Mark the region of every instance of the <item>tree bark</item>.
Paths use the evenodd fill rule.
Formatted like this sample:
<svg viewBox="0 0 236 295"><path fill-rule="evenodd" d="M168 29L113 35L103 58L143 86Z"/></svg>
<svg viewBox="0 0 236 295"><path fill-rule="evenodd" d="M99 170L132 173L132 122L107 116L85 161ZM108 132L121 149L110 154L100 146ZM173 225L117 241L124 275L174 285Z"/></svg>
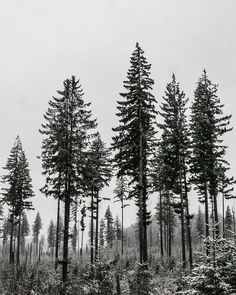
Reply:
<svg viewBox="0 0 236 295"><path fill-rule="evenodd" d="M95 262L98 261L98 242L99 226L99 193L97 190L96 195L96 221L95 236Z"/></svg>
<svg viewBox="0 0 236 295"><path fill-rule="evenodd" d="M60 219L60 197L58 196L57 213L57 218L56 235L55 252L55 269L57 269L58 265L59 249L59 235Z"/></svg>
<svg viewBox="0 0 236 295"><path fill-rule="evenodd" d="M20 249L21 233L21 212L19 216L18 227L17 240L17 244L16 259L16 264L19 265L20 263Z"/></svg>
<svg viewBox="0 0 236 295"><path fill-rule="evenodd" d="M162 214L163 216L162 212L163 214L162 209L163 211L162 204L162 194L161 189L159 193L160 195L160 209L159 207L160 213L160 219L159 217L160 221L159 220L160 224L160 241L161 257L163 261L164 252L163 245L163 218Z"/></svg>

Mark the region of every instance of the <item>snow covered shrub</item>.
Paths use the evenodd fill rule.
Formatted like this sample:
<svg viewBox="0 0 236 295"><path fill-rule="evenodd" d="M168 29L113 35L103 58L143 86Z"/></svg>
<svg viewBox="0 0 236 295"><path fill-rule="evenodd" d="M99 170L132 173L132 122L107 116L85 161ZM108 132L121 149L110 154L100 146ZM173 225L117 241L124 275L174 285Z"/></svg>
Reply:
<svg viewBox="0 0 236 295"><path fill-rule="evenodd" d="M135 270L129 271L128 274L128 280L130 291L130 295L149 295L151 291L152 287L152 277L151 272L147 270L146 264L138 264L138 265Z"/></svg>
<svg viewBox="0 0 236 295"><path fill-rule="evenodd" d="M201 295L227 295L236 293L236 245L231 241L223 239L217 239L207 238L205 241L205 247L207 246L211 253L208 256L203 253L199 253L199 262L195 266L191 274L183 278L179 283L181 291L176 294Z"/></svg>

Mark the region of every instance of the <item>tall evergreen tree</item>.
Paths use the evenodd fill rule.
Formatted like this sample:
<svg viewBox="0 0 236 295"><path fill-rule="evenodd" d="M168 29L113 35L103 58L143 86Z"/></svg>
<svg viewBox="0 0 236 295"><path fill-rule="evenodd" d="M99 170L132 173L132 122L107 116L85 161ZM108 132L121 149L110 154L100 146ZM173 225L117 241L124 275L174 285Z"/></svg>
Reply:
<svg viewBox="0 0 236 295"><path fill-rule="evenodd" d="M19 136L18 136L15 141L13 148L11 150L10 155L4 168L4 169L8 171L8 174L6 174L2 177L3 183L7 185L2 189L3 193L3 198L2 202L7 204L9 208L10 212L11 233L10 234L10 263L14 263L13 238L14 227L16 224L18 228L17 231L17 248L16 259L18 264L20 261L20 240L21 232L22 214L23 210L29 210L33 209L32 203L29 199L33 197L34 195L32 187L32 181L30 175L29 165L24 152L22 146Z"/></svg>
<svg viewBox="0 0 236 295"><path fill-rule="evenodd" d="M199 201L205 204L205 232L206 236L209 236L209 199L213 205L212 219L213 217L213 224L216 224L216 234L219 235L218 201L218 193L220 181L220 172L219 174L220 165L224 160L224 156L226 152L226 147L222 143L222 136L232 129L229 126L231 116L223 115L222 105L217 95L217 86L210 81L205 70L199 80L194 95L194 100L191 109L191 122L190 126L192 141L192 157L191 164L192 180L196 187L200 196Z"/></svg>
<svg viewBox="0 0 236 295"><path fill-rule="evenodd" d="M54 253L55 244L56 240L56 230L53 220L51 220L49 225L48 230L47 240L48 248L50 249L52 257L53 257Z"/></svg>
<svg viewBox="0 0 236 295"><path fill-rule="evenodd" d="M128 185L127 180L124 176L120 176L122 177L117 178L116 185L116 187L114 191L115 195L115 203L116 201L120 202L121 206L121 253L123 256L124 250L124 208L130 205L125 202L127 200L128 196Z"/></svg>
<svg viewBox="0 0 236 295"><path fill-rule="evenodd" d="M150 158L152 154L155 137L155 119L156 115L155 106L156 100L151 92L154 82L150 77L150 73L151 65L147 62L143 51L138 42L130 60L131 65L128 71L126 81L124 81L124 87L126 92L120 93L122 100L118 101L118 107L119 126L112 130L117 133L113 138L113 149L116 151L115 158L116 165L118 169L118 177L126 175L129 176L133 185L133 192L130 196L134 196L138 207L139 229L139 237L140 263L146 263L148 260L147 237L147 226L150 221L150 214L147 209L147 203L149 188L148 176L149 170Z"/></svg>
<svg viewBox="0 0 236 295"><path fill-rule="evenodd" d="M167 84L165 96L163 97L164 101L161 105L161 109L160 114L163 118L163 123L158 125L162 131L160 145L161 157L160 162L164 163L162 166L164 169L162 179L164 182L166 189L170 190L175 194L179 194L179 199L176 199L172 204L175 208L177 213L179 213L181 222L182 259L185 268L186 262L186 243L185 224L187 224L187 237L189 252L189 257L190 267L192 267L192 245L190 221L188 194L187 173L188 168L187 163L190 151L189 148L189 130L187 122L186 109L186 105L189 100L185 98L185 94L180 90L179 85L176 81L175 75L173 75L171 82Z"/></svg>
<svg viewBox="0 0 236 295"><path fill-rule="evenodd" d="M24 252L25 248L25 242L26 238L29 234L30 232L30 228L26 213L25 212L24 210L22 213L22 217L21 234L20 241L22 252Z"/></svg>
<svg viewBox="0 0 236 295"><path fill-rule="evenodd" d="M233 217L229 206L227 206L225 217L225 238L229 239L233 237Z"/></svg>
<svg viewBox="0 0 236 295"><path fill-rule="evenodd" d="M35 253L37 257L39 254L39 235L42 228L42 222L41 217L39 212L37 212L34 222L33 227L32 225L33 241L35 245Z"/></svg>
<svg viewBox="0 0 236 295"><path fill-rule="evenodd" d="M108 247L112 247L113 246L114 234L114 229L113 225L114 221L111 210L109 205L106 210L104 218L105 218L106 224L106 229L105 236L106 242Z"/></svg>
<svg viewBox="0 0 236 295"><path fill-rule="evenodd" d="M96 125L95 121L91 119L91 112L89 109L90 103L85 103L83 97L83 91L78 81L73 75L70 79L65 80L63 84L64 88L62 91L58 91L59 98L54 97L49 102L49 107L44 117L45 121L40 131L44 136L42 147L42 158L43 174L46 175L46 183L42 191L48 196L53 196L61 199L64 203L64 224L63 247L62 280L64 284L64 288L66 288L68 277L68 260L69 250L68 252L70 214L71 202L76 199L81 192L80 186L81 170L84 163L83 156L88 144L89 132Z"/></svg>
<svg viewBox="0 0 236 295"><path fill-rule="evenodd" d="M199 206L197 215L196 216L196 222L195 226L196 230L196 235L199 242L202 243L202 241L204 234L204 216L201 210L200 206Z"/></svg>

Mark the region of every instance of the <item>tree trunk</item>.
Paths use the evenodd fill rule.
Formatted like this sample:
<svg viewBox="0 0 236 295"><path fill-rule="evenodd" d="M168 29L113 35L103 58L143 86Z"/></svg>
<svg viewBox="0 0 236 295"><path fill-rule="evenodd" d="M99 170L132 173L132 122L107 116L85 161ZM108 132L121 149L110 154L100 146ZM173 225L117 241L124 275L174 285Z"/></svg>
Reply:
<svg viewBox="0 0 236 295"><path fill-rule="evenodd" d="M13 215L14 210L13 208L11 215L11 222L10 237L9 255L9 260L10 264L14 264L14 258L13 243L14 227L14 213Z"/></svg>
<svg viewBox="0 0 236 295"><path fill-rule="evenodd" d="M56 235L55 252L55 269L57 269L58 265L59 249L59 238L60 216L60 197L58 196L57 213L57 218Z"/></svg>
<svg viewBox="0 0 236 295"><path fill-rule="evenodd" d="M69 235L69 231L70 211L70 204L71 202L70 197L71 199L70 192L70 178L69 176L68 183L66 183L65 192L65 196L64 215L64 231L63 250L63 256L62 275L62 280L64 285L64 289L65 291L66 287L68 279L68 249Z"/></svg>
<svg viewBox="0 0 236 295"><path fill-rule="evenodd" d="M182 256L183 268L186 268L186 255L185 238L185 233L184 210L184 200L183 196L182 177L182 167L180 157L179 155L179 173L180 191L180 209L181 227L181 236Z"/></svg>
<svg viewBox="0 0 236 295"><path fill-rule="evenodd" d="M121 249L122 247L121 252L123 257L124 251L124 196L122 196L122 201L121 199L122 205L121 204L122 212L122 223L121 227L122 225L121 234Z"/></svg>
<svg viewBox="0 0 236 295"><path fill-rule="evenodd" d="M217 198L217 194L215 191L213 195L214 213L214 217L215 227L216 237L219 237L220 233L219 223L218 210Z"/></svg>
<svg viewBox="0 0 236 295"><path fill-rule="evenodd" d="M223 238L225 238L225 202L224 193L222 193L222 230Z"/></svg>
<svg viewBox="0 0 236 295"><path fill-rule="evenodd" d="M84 234L84 230L82 230L81 235L81 244L80 255L82 258L83 254L83 240Z"/></svg>
<svg viewBox="0 0 236 295"><path fill-rule="evenodd" d="M191 227L190 219L189 208L188 192L187 183L187 179L186 172L185 161L184 163L184 180L185 192L186 210L187 228L187 236L188 242L189 254L189 258L190 270L192 270L193 264L192 246L192 242Z"/></svg>
<svg viewBox="0 0 236 295"><path fill-rule="evenodd" d="M94 257L94 198L93 193L92 191L91 198L91 231L90 235L91 233L90 242L90 255L91 271L92 275L93 275L93 271Z"/></svg>
<svg viewBox="0 0 236 295"><path fill-rule="evenodd" d="M159 223L160 221L160 241L161 257L163 261L164 252L163 245L163 218L162 214L163 216L162 199L162 194L161 189L159 193L160 195L160 207L159 205L160 214L159 219L160 219Z"/></svg>
<svg viewBox="0 0 236 295"><path fill-rule="evenodd" d="M170 193L168 190L168 196L167 194L168 198L168 253L169 259L172 255L172 232L171 215L171 208L170 197Z"/></svg>
<svg viewBox="0 0 236 295"><path fill-rule="evenodd" d="M19 216L18 227L17 240L17 244L16 259L16 264L19 265L20 263L20 250L21 234L21 212Z"/></svg>
<svg viewBox="0 0 236 295"><path fill-rule="evenodd" d="M207 188L207 184L205 181L204 185L205 201L205 224L206 238L209 237L209 210L208 197ZM209 254L209 248L210 247L206 246L206 253L208 257Z"/></svg>
<svg viewBox="0 0 236 295"><path fill-rule="evenodd" d="M99 193L97 190L96 195L96 221L95 236L95 262L98 261L98 241L99 225Z"/></svg>

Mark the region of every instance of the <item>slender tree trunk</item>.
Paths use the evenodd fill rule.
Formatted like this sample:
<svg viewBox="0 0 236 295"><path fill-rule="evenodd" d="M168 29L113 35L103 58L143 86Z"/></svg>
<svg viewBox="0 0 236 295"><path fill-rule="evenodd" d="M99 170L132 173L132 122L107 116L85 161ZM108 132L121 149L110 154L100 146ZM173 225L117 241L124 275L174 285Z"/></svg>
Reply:
<svg viewBox="0 0 236 295"><path fill-rule="evenodd" d="M180 154L179 156L179 173L180 191L180 204L181 208L180 209L181 227L181 236L182 252L182 256L183 268L186 268L186 255L185 238L185 230L184 213L184 199L183 195L182 178L182 167L180 158Z"/></svg>
<svg viewBox="0 0 236 295"><path fill-rule="evenodd" d="M205 230L206 238L209 237L209 212L208 195L207 188L207 184L205 181L204 186L205 202ZM210 247L206 246L206 253L208 257L209 254L209 248Z"/></svg>
<svg viewBox="0 0 236 295"><path fill-rule="evenodd" d="M143 207L143 215L142 213L143 219L143 262L146 263L148 262L148 257L147 240L147 215L146 198L147 193L146 190L146 184L145 186L145 190L143 190L143 199L142 203ZM144 181L143 182L144 184Z"/></svg>
<svg viewBox="0 0 236 295"><path fill-rule="evenodd" d="M184 178L185 194L186 208L187 230L188 245L189 251L189 258L190 270L192 270L193 264L192 244L191 226L190 220L189 205L188 195L187 180L186 170L185 161L184 162Z"/></svg>
<svg viewBox="0 0 236 295"><path fill-rule="evenodd" d="M159 207L160 212L159 217L160 221L159 219L160 225L160 243L161 257L163 261L164 252L163 245L163 215L162 200L162 194L161 189L159 193L160 195L160 199L159 203L160 202L159 206L160 208Z"/></svg>
<svg viewBox="0 0 236 295"><path fill-rule="evenodd" d="M60 197L58 196L57 213L57 218L56 235L55 252L55 269L57 269L58 265L59 249L59 238L60 222Z"/></svg>
<svg viewBox="0 0 236 295"><path fill-rule="evenodd" d="M83 254L83 240L84 234L84 230L82 230L81 233L81 244L80 255L82 258Z"/></svg>
<svg viewBox="0 0 236 295"><path fill-rule="evenodd" d="M236 242L236 230L235 217L235 209L232 209L233 217L233 226L234 238L234 242Z"/></svg>
<svg viewBox="0 0 236 295"><path fill-rule="evenodd" d="M13 243L14 227L14 216L13 211L14 213L14 207L11 214L11 222L10 237L9 253L9 260L10 264L14 264L14 258Z"/></svg>
<svg viewBox="0 0 236 295"><path fill-rule="evenodd" d="M95 262L98 261L98 242L99 226L99 193L97 190L96 195L96 221L95 236Z"/></svg>
<svg viewBox="0 0 236 295"><path fill-rule="evenodd" d="M68 278L68 249L69 235L69 231L70 211L70 205L71 201L70 188L70 177L66 177L67 181L65 189L65 196L64 215L64 231L63 250L63 256L62 275L62 279L64 286L64 292L66 289Z"/></svg>
<svg viewBox="0 0 236 295"><path fill-rule="evenodd" d="M224 193L222 193L222 230L223 238L225 238L225 202Z"/></svg>
<svg viewBox="0 0 236 295"><path fill-rule="evenodd" d="M217 194L215 191L213 195L214 213L215 229L216 233L216 237L219 237L220 233L219 223L218 210L217 198Z"/></svg>
<svg viewBox="0 0 236 295"><path fill-rule="evenodd" d="M121 227L122 225L121 234L121 249L122 247L121 252L123 257L124 251L124 199L122 195L121 205L122 211L122 223Z"/></svg>
<svg viewBox="0 0 236 295"><path fill-rule="evenodd" d="M16 264L19 265L20 263L20 250L21 234L21 212L19 216L18 227L17 240L17 244L16 259Z"/></svg>
<svg viewBox="0 0 236 295"><path fill-rule="evenodd" d="M90 246L91 246L90 251L90 255L91 271L92 275L93 275L93 271L94 257L94 196L92 191L91 200L91 229Z"/></svg>
<svg viewBox="0 0 236 295"><path fill-rule="evenodd" d="M170 193L168 190L168 196L167 194L168 200L168 253L169 259L172 255L172 232L171 215L171 208L170 197Z"/></svg>

